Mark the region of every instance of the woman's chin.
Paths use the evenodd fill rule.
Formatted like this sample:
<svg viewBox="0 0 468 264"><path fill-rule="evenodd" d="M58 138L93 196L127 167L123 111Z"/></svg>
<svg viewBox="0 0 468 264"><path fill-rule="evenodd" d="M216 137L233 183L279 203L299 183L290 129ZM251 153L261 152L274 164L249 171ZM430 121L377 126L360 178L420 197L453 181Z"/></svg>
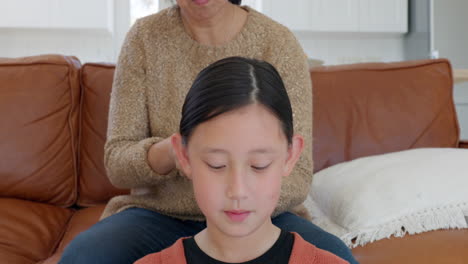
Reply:
<svg viewBox="0 0 468 264"><path fill-rule="evenodd" d="M197 5L201 6L205 5L210 1L208 0L193 0L191 1Z"/></svg>

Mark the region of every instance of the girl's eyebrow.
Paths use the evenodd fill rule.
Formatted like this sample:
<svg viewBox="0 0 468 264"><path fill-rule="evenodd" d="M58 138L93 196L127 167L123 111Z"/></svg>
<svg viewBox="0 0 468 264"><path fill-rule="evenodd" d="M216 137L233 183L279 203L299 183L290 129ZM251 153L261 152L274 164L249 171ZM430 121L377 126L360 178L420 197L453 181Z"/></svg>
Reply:
<svg viewBox="0 0 468 264"><path fill-rule="evenodd" d="M213 148L207 147L202 149L202 153L212 154L228 154L228 151L223 149L217 148ZM248 154L269 154L277 152L272 148L259 148L248 151Z"/></svg>
<svg viewBox="0 0 468 264"><path fill-rule="evenodd" d="M202 153L210 153L208 154L214 153L214 154L218 153L222 154L226 154L228 153L227 151L223 149L215 148L214 148L207 147L202 149Z"/></svg>
<svg viewBox="0 0 468 264"><path fill-rule="evenodd" d="M272 148L257 148L259 149L254 149L250 151L249 150L249 154L270 154L275 152L276 151Z"/></svg>

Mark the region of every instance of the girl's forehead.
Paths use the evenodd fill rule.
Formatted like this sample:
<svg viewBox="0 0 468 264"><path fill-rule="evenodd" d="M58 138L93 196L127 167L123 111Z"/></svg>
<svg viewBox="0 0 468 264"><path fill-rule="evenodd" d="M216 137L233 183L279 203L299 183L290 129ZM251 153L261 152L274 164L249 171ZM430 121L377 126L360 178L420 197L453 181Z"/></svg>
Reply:
<svg viewBox="0 0 468 264"><path fill-rule="evenodd" d="M275 115L265 106L261 104L257 103L252 103L254 104L249 104L229 111L221 114L203 123L221 121L227 122L238 121L242 123L243 120L248 121L246 120L253 119L258 119L257 122L262 123L262 121L270 121L274 120L274 124L278 123L279 121ZM204 123L200 124L201 125Z"/></svg>
<svg viewBox="0 0 468 264"><path fill-rule="evenodd" d="M253 147L248 149L246 152L250 155L269 155L274 154L278 152L278 149L272 146L257 147L253 146ZM230 153L229 149L218 148L214 146L207 145L200 149L200 153L203 154L209 154L207 155L214 154L225 155L229 155Z"/></svg>
<svg viewBox="0 0 468 264"><path fill-rule="evenodd" d="M280 122L274 114L265 107L259 104L253 104L245 106L221 114L198 125L195 129L194 133L199 132L205 132L203 133L221 131L225 132L239 132L257 130L264 133L264 135L271 134L268 132L274 132L273 128L280 128Z"/></svg>
<svg viewBox="0 0 468 264"><path fill-rule="evenodd" d="M252 105L224 113L198 125L193 132L188 143L189 148L195 148L198 153L235 153L256 154L276 152L287 148L287 140L279 121L271 112L262 107L256 105Z"/></svg>

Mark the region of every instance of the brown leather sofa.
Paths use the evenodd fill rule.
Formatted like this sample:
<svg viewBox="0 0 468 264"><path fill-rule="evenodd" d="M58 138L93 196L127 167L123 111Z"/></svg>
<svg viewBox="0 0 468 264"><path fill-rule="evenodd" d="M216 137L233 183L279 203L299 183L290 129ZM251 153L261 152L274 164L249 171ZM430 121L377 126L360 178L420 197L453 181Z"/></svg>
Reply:
<svg viewBox="0 0 468 264"><path fill-rule="evenodd" d="M311 72L314 88L314 118L313 123L314 149L314 172L337 163L361 157L415 148L434 147L468 148L468 142L459 141L459 128L453 100L453 81L451 67L447 60L439 59L385 64L381 63L372 63L316 68ZM381 240L351 250L361 264L400 264L405 263L420 264L457 264L468 263L468 229L460 230L440 230L414 235L407 235L402 238L394 238Z"/></svg>
<svg viewBox="0 0 468 264"><path fill-rule="evenodd" d="M38 263L47 264L56 263L67 244L79 233L97 222L106 202L113 196L128 192L113 187L107 179L103 163L103 146L105 141L109 99L115 66L108 64L81 64L77 58L55 55L45 55L25 58L0 59L0 263L23 264ZM453 104L451 68L447 60L427 61L387 64L363 64L315 68L311 73L314 85L314 151L315 171L340 162L363 156L420 147L468 147L466 143L459 142L459 130ZM468 230L446 230L383 240L352 250L361 263L468 263Z"/></svg>

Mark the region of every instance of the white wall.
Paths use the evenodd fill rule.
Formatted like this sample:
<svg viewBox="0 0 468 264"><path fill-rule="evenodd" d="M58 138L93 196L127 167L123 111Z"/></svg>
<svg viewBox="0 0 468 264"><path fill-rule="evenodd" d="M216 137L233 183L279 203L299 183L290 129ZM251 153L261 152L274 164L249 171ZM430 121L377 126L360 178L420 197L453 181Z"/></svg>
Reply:
<svg viewBox="0 0 468 264"><path fill-rule="evenodd" d="M403 34L381 33L320 33L294 32L306 53L310 58L322 60L325 65L346 64L362 62L384 62L399 61L403 60Z"/></svg>
<svg viewBox="0 0 468 264"><path fill-rule="evenodd" d="M286 1L268 0L263 0L263 12L291 29L299 40L310 59L323 60L326 65L343 64L362 62L378 62L399 61L403 60L403 44L404 34L407 30L407 0L383 0L378 2L366 0L290 0Z"/></svg>
<svg viewBox="0 0 468 264"><path fill-rule="evenodd" d="M72 31L68 30L29 29L28 29L0 29L0 57L19 57L53 53L77 56L82 62L95 61L114 61L114 56L113 39L111 35L104 35L99 33L76 30Z"/></svg>
<svg viewBox="0 0 468 264"><path fill-rule="evenodd" d="M128 0L112 0L105 7L111 10L102 10L103 14L109 13L110 23L109 30L88 28L84 27L68 28L36 26L26 21L27 18L22 19L16 24L10 25L3 23L0 27L0 57L19 57L54 53L77 56L83 62L115 62L119 52L121 44L130 24L129 4ZM15 5L11 4L7 5L10 10L3 10L3 12L12 12L18 14L25 13L20 10L28 0L14 0L23 2L25 3L16 2ZM76 13L83 14L76 19L89 19L86 14L89 13L89 6L84 5L82 1L81 10L75 10ZM5 4L0 2L0 8L5 8ZM62 1L77 1L75 0L59 0ZM40 9L36 11L40 14Z"/></svg>
<svg viewBox="0 0 468 264"><path fill-rule="evenodd" d="M468 17L467 13L468 9L468 0L457 0L443 1L437 0L433 2L433 8L432 12L433 16L432 31L432 49L437 50L440 56L450 60L453 68L459 68L468 69ZM468 83L455 85L454 92L454 97L458 114L461 131L461 139L468 139Z"/></svg>

